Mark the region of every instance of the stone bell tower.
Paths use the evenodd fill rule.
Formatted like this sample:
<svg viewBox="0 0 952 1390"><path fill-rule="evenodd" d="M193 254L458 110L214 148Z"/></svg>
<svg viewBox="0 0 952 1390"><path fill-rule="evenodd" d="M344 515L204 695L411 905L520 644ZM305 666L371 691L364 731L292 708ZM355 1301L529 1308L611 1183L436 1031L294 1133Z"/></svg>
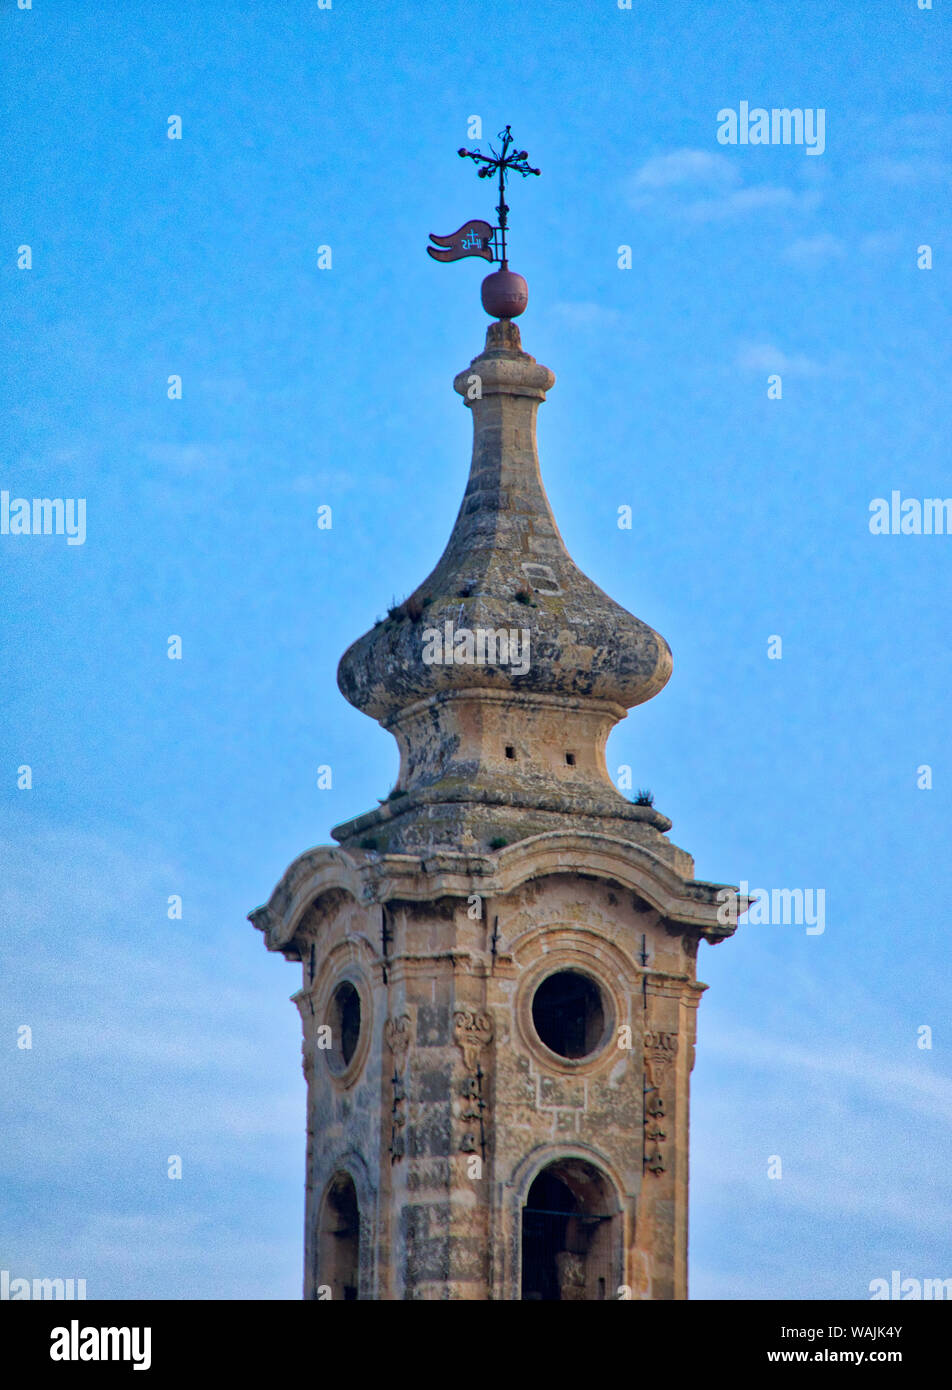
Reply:
<svg viewBox="0 0 952 1390"><path fill-rule="evenodd" d="M475 422L472 463L460 511L442 559L408 599L344 653L337 679L345 697L395 735L401 759L398 781L382 806L334 829L337 844L303 852L252 919L271 949L300 964L307 1130L304 1298L529 1300L684 1299L687 1295L689 1081L694 1058L699 941L718 942L734 930L718 920L718 887L694 878L692 858L666 837L672 822L652 807L627 800L607 776L604 746L614 725L668 682L672 656L663 638L617 604L579 570L567 552L543 490L536 447L536 413L555 377L522 349L510 274L505 267L484 282L484 305L494 314L483 350L453 382Z"/></svg>

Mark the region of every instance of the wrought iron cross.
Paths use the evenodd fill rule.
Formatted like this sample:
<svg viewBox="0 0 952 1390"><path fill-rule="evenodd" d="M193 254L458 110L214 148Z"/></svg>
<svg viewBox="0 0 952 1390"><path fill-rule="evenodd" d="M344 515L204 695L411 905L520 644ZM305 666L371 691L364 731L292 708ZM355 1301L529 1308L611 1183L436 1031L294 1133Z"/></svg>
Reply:
<svg viewBox="0 0 952 1390"><path fill-rule="evenodd" d="M518 173L525 177L529 175L539 175L542 171L527 164L527 151L510 150L514 143L509 124L497 137L501 142L501 150L497 152L491 144L489 155L482 154L479 150L458 149L459 157L470 158L479 165L478 177L489 178L498 172L499 188L499 202L496 209L499 217L498 229L500 241L498 260L504 270L508 268L506 236L507 228L508 207L505 200L505 185L507 174Z"/></svg>

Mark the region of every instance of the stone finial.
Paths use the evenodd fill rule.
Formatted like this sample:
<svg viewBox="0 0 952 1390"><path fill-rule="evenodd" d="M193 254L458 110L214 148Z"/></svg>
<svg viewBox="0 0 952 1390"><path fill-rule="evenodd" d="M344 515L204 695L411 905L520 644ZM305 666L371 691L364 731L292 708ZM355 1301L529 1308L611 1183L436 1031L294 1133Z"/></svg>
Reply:
<svg viewBox="0 0 952 1390"><path fill-rule="evenodd" d="M536 445L536 412L556 378L522 348L518 326L506 319L488 325L485 348L453 382L474 418L472 465L459 513L444 553L427 579L400 605L346 651L338 668L338 685L348 700L392 731L401 749L401 773L393 796L412 795L388 806L405 822L416 793L430 802L501 801L569 808L594 814L639 812L614 787L605 768L604 749L609 730L630 708L656 695L671 675L671 652L662 637L615 602L579 570L565 548L542 484ZM465 832L467 813L460 809L440 828L447 841ZM367 830L362 818L333 832L343 840ZM546 818L519 824L523 835L548 826ZM474 842L509 838L470 828ZM401 832L386 844L412 844ZM640 818L670 825L653 811ZM419 827L415 843L425 842L429 831Z"/></svg>

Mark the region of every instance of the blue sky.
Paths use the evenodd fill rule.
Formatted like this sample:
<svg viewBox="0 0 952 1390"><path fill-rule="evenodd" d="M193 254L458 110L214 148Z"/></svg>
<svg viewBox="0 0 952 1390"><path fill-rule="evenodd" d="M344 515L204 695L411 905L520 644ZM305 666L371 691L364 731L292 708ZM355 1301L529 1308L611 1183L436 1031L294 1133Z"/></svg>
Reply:
<svg viewBox="0 0 952 1390"><path fill-rule="evenodd" d="M332 825L375 806L398 767L394 741L338 694L335 665L346 645L414 587L441 552L459 506L471 422L451 380L481 348L480 261L440 267L424 254L427 234L493 215L492 192L454 151L507 123L542 172L510 199L512 267L528 277L524 347L557 374L539 417L543 476L568 549L587 574L666 637L675 653L669 686L619 726L608 766L630 765L706 879L826 890L826 930L743 925L717 951L702 947L699 976L712 986L702 1003L692 1113L691 1296L867 1298L870 1280L951 1275L949 536L870 535L869 501L948 495L949 15L909 1L435 5L37 1L0 20L11 94L2 210L6 395L12 426L0 482L12 495L87 498L87 538L2 536L1 1265L27 1277L86 1277L90 1297L299 1297L305 1128L294 969L270 956L244 916ZM717 143L717 111L749 104L826 111L826 150ZM333 507L333 530L316 529L317 506ZM182 636L183 660L167 660L167 637ZM168 895L182 894L182 921L166 916Z"/></svg>

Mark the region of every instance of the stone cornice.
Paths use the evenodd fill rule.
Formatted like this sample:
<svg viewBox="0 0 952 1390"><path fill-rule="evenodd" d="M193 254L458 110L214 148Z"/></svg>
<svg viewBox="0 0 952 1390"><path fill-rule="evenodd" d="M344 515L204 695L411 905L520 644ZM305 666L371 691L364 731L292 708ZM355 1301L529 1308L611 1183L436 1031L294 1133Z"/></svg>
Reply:
<svg viewBox="0 0 952 1390"><path fill-rule="evenodd" d="M718 890L731 886L682 879L646 848L604 834L573 830L535 835L491 854L473 856L439 851L424 858L414 855L348 851L328 846L312 848L293 862L279 882L267 904L249 914L249 920L265 934L268 948L295 955L289 948L306 910L326 893L338 890L367 905L397 900L422 902L444 897L504 897L530 879L583 872L631 890L669 921L697 931L712 943L731 935L736 926L717 921Z"/></svg>
<svg viewBox="0 0 952 1390"><path fill-rule="evenodd" d="M478 700L515 706L526 705L570 711L585 708L603 712L618 722L627 717L627 709L619 703L580 694L566 695L523 692L509 688L496 690L473 686L459 689L439 691L418 700L404 708L383 727L389 728L407 716L426 711L433 706L452 700Z"/></svg>
<svg viewBox="0 0 952 1390"><path fill-rule="evenodd" d="M508 806L518 810L551 812L573 818L610 819L648 823L663 834L672 828L671 820L653 807L638 805L623 798L611 799L611 788L598 796L551 793L529 794L523 788L508 790L474 786L449 787L438 783L432 786L410 791L395 800L384 802L379 807L333 827L331 832L335 839L348 839L389 822L398 820L423 806L438 805L459 805Z"/></svg>

